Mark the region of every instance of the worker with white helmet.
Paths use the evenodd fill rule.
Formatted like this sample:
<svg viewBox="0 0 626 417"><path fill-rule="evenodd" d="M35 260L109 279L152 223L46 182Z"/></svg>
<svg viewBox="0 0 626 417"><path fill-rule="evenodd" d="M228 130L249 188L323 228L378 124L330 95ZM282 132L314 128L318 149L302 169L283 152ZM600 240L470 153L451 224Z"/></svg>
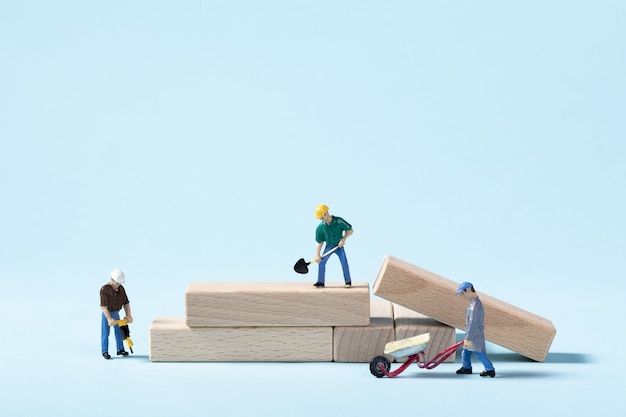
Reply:
<svg viewBox="0 0 626 417"><path fill-rule="evenodd" d="M321 221L316 230L316 239L317 245L316 250L315 261L319 264L317 282L313 285L316 287L325 287L325 268L329 255L322 258L320 253L325 242L324 254L336 248L334 252L339 258L342 268L346 288L351 288L351 279L349 267L344 248L345 241L353 232L352 226L341 217L331 215L329 212L329 207L323 204L319 204L315 211L315 217Z"/></svg>
<svg viewBox="0 0 626 417"><path fill-rule="evenodd" d="M112 358L108 352L109 343L110 327L114 326L114 332L116 341L117 355L127 356L129 354L124 349L123 343L124 337L119 326L117 326L116 320L120 320L119 313L122 308L125 310L125 319L128 324L133 322L129 301L123 286L125 282L125 274L119 269L114 269L110 275L110 281L100 288L100 302L102 311L101 332L101 344L102 356L106 359Z"/></svg>

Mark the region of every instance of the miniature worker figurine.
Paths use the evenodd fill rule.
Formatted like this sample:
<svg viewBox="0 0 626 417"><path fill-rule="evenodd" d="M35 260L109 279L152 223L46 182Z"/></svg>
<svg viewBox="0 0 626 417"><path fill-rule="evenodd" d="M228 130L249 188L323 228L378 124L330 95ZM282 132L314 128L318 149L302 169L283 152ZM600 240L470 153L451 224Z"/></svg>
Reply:
<svg viewBox="0 0 626 417"><path fill-rule="evenodd" d="M315 217L322 220L316 230L316 243L317 241L316 254L314 259L319 265L317 282L313 285L316 287L325 287L325 269L329 256L321 257L322 246L326 243L323 253L327 253L334 249L334 253L339 257L341 264L346 288L351 288L351 280L348 263L344 248L345 241L353 232L352 226L342 218L337 216L332 216L329 212L329 207L321 203L315 210Z"/></svg>
<svg viewBox="0 0 626 417"><path fill-rule="evenodd" d="M124 307L126 323L133 323L129 301L124 288L122 285L125 281L125 275L120 269L114 269L110 275L110 281L100 288L100 302L102 311L101 334L101 344L102 356L106 359L112 358L108 352L109 344L110 327L114 327L114 331L117 350L117 355L127 356L129 354L124 349L123 343L124 337L119 326L115 321L120 319L119 314L120 310Z"/></svg>
<svg viewBox="0 0 626 417"><path fill-rule="evenodd" d="M472 374L471 356L474 352L484 366L484 371L480 373L480 377L495 377L495 370L492 363L487 356L486 352L484 330L484 311L482 303L476 293L472 284L468 282L462 282L458 288L456 294L461 296L465 299L470 302L466 310L466 333L462 353L462 367L455 372L458 374Z"/></svg>

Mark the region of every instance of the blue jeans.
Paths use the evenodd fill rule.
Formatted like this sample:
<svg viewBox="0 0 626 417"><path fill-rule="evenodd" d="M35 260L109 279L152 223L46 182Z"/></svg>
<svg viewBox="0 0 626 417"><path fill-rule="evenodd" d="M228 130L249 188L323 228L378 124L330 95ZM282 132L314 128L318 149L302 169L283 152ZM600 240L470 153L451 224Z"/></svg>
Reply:
<svg viewBox="0 0 626 417"><path fill-rule="evenodd" d="M101 347L102 353L108 352L109 344L110 327L107 320L106 316L102 312L101 333ZM117 324L114 327L114 331L116 342L117 350L118 352L124 349L123 342L124 338L120 328ZM119 320L119 311L110 311L110 315L114 320Z"/></svg>
<svg viewBox="0 0 626 417"><path fill-rule="evenodd" d="M476 352L464 349L462 351L462 367L466 369L472 369L471 362L471 356L474 352L478 358L482 363L486 371L490 371L495 370L492 363L484 352Z"/></svg>
<svg viewBox="0 0 626 417"><path fill-rule="evenodd" d="M336 254L339 258L342 267L345 283L351 283L351 279L347 259L345 253L344 247L341 247L331 254L321 259L318 269L318 278L317 282L321 283L325 283L325 277L326 263L332 254ZM336 246L326 245L324 249L324 254Z"/></svg>

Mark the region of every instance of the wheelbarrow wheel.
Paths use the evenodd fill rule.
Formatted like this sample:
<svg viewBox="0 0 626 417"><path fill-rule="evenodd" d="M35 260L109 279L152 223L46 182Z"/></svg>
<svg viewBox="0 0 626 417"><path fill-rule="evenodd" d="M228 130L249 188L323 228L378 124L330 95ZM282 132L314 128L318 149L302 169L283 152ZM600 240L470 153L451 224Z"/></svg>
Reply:
<svg viewBox="0 0 626 417"><path fill-rule="evenodd" d="M380 364L382 364L385 370L389 373L391 365L390 362L386 357L382 356L376 356L370 363L370 372L378 378L382 378L385 375L380 368Z"/></svg>

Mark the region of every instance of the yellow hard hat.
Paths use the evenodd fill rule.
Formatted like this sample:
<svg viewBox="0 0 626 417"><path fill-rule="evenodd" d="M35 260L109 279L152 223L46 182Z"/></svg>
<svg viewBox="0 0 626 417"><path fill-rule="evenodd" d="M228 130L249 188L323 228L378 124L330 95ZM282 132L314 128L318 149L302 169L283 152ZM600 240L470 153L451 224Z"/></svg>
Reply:
<svg viewBox="0 0 626 417"><path fill-rule="evenodd" d="M323 204L319 204L315 210L315 218L318 219L322 219L323 216L329 211L329 207Z"/></svg>

